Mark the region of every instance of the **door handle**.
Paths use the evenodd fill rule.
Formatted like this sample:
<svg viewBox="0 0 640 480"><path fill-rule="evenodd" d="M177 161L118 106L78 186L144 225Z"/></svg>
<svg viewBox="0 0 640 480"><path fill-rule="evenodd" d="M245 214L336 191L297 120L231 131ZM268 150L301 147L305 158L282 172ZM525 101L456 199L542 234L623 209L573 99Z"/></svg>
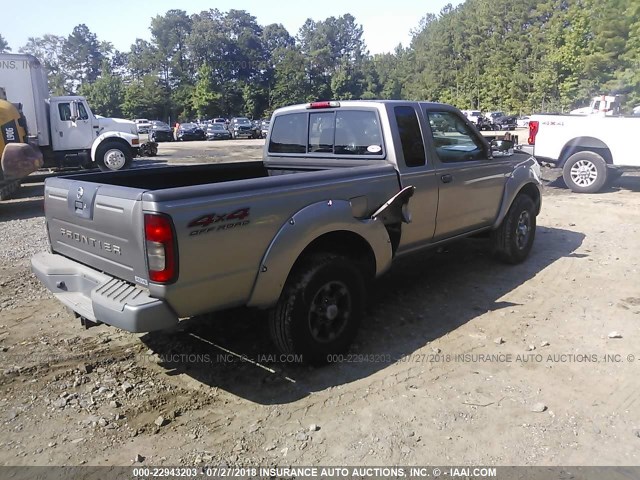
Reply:
<svg viewBox="0 0 640 480"><path fill-rule="evenodd" d="M441 176L441 179L443 183L451 183L453 180L453 176L450 174L445 174Z"/></svg>

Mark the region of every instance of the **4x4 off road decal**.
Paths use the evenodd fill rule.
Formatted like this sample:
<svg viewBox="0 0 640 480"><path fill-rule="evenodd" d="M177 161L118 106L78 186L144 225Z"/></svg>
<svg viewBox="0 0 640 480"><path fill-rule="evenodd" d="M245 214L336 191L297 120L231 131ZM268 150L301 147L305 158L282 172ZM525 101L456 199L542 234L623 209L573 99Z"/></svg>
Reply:
<svg viewBox="0 0 640 480"><path fill-rule="evenodd" d="M245 226L249 224L250 207L245 207L230 213L219 214L215 213L204 215L193 220L188 224L188 228L197 228L190 232L190 236L194 236L217 231L222 231Z"/></svg>

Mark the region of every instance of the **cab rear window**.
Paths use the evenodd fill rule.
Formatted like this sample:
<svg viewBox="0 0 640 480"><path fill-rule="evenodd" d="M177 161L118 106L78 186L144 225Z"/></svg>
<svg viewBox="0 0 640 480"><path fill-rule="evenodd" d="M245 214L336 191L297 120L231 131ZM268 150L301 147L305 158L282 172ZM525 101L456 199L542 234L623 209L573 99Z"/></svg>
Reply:
<svg viewBox="0 0 640 480"><path fill-rule="evenodd" d="M306 153L306 129L307 113L292 113L282 115L276 117L274 123L271 127L272 130L269 145L269 152L274 153Z"/></svg>
<svg viewBox="0 0 640 480"><path fill-rule="evenodd" d="M326 155L349 156L382 157L384 154L381 129L379 119L375 111L371 110L350 110L317 111L306 113L284 114L276 117L272 130L269 148L269 153L301 153Z"/></svg>

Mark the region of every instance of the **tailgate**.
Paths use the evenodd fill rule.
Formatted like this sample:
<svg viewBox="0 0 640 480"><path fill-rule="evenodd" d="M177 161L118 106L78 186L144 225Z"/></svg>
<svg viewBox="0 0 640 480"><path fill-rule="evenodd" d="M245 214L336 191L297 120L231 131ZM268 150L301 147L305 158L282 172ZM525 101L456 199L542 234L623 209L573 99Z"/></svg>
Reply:
<svg viewBox="0 0 640 480"><path fill-rule="evenodd" d="M133 282L146 284L147 272L144 248L144 239L142 205L140 200L144 190L140 189L109 185L60 177L45 180L45 211L49 238L53 251L118 278Z"/></svg>

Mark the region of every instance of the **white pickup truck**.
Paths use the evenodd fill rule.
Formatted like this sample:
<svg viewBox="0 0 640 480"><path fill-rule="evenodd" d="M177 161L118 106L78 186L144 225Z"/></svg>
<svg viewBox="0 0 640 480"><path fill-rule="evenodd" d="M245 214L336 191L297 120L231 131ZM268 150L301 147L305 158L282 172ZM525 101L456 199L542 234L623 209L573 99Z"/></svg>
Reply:
<svg viewBox="0 0 640 480"><path fill-rule="evenodd" d="M593 115L563 115L544 114L530 116L528 144L534 146L533 154L540 161L554 164L562 169L565 183L572 191L580 193L596 193L610 180L617 178L626 170L640 169L640 158L634 143L628 141L640 132L640 117L632 117Z"/></svg>

